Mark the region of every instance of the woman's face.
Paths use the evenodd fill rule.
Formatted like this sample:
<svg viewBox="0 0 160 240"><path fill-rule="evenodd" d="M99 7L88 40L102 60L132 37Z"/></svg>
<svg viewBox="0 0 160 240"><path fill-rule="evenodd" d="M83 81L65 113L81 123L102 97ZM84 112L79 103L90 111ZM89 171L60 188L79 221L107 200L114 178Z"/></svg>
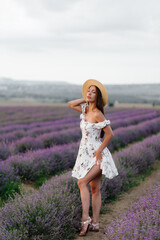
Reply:
<svg viewBox="0 0 160 240"><path fill-rule="evenodd" d="M97 95L97 91L96 86L93 85L88 88L86 97L88 102L96 102Z"/></svg>

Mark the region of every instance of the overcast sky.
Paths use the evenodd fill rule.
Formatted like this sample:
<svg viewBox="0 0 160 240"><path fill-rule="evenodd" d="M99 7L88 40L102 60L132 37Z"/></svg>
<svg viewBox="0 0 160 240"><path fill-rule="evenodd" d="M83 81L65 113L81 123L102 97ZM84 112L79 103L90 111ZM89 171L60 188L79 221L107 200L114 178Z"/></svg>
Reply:
<svg viewBox="0 0 160 240"><path fill-rule="evenodd" d="M0 77L8 77L19 80L36 80L65 81L72 83L83 84L87 79L92 78L96 79L105 84L142 83L160 83L160 0L54 0L0 0Z"/></svg>

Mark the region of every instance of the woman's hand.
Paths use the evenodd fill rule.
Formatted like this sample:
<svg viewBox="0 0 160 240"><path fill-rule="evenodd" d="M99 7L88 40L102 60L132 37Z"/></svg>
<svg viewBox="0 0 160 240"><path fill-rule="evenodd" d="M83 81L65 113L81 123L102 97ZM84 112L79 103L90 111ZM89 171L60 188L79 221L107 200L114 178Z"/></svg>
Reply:
<svg viewBox="0 0 160 240"><path fill-rule="evenodd" d="M93 157L96 157L96 164L99 165L102 161L102 153L97 150L94 154Z"/></svg>

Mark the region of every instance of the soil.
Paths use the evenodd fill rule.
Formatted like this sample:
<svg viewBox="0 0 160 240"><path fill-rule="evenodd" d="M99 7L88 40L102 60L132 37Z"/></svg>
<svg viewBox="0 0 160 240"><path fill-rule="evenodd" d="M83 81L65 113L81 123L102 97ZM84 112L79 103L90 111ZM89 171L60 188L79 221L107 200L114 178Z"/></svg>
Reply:
<svg viewBox="0 0 160 240"><path fill-rule="evenodd" d="M144 181L141 181L139 185L135 186L128 190L128 192L124 193L125 194L119 196L119 200L113 203L110 203L106 205L107 209L107 213L103 214L100 214L99 218L100 230L99 232L90 232L92 231L87 232L87 235L83 237L79 237L77 234L74 239L77 240L84 240L82 239L89 240L104 240L103 236L104 230L111 221L118 217L121 213L125 212L132 204L133 202L138 200L140 196L144 196L145 194L145 190L146 190L154 185L153 184L157 182L160 177L160 161L158 161L155 165L156 169L152 171L151 175L147 176Z"/></svg>

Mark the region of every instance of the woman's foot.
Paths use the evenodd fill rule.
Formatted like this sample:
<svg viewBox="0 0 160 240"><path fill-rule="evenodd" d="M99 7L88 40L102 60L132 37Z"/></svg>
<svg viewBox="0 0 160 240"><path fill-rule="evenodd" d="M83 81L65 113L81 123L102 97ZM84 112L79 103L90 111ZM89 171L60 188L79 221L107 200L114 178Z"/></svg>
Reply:
<svg viewBox="0 0 160 240"><path fill-rule="evenodd" d="M81 230L79 234L77 235L81 236L85 236L88 230L92 220L89 216L88 219L85 221L81 222Z"/></svg>
<svg viewBox="0 0 160 240"><path fill-rule="evenodd" d="M99 232L99 223L95 223L91 222L89 229L89 231L92 231ZM92 221L93 221L93 220L92 219Z"/></svg>

